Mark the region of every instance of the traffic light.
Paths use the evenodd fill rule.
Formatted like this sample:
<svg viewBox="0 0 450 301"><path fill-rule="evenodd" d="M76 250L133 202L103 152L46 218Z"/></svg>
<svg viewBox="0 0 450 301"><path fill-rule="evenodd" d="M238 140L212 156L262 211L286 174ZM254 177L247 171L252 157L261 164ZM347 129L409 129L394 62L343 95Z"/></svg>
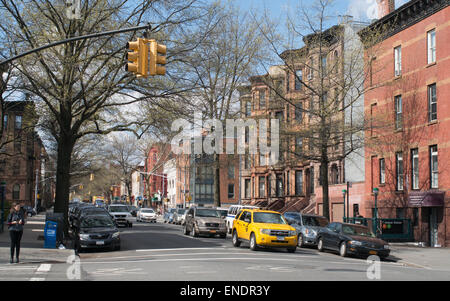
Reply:
<svg viewBox="0 0 450 301"><path fill-rule="evenodd" d="M148 40L139 38L138 37L137 41L127 42L127 49L132 50L132 52L127 52L127 60L132 62L126 63L125 70L135 73L139 77L148 77Z"/></svg>
<svg viewBox="0 0 450 301"><path fill-rule="evenodd" d="M151 76L158 75L165 75L166 69L164 66L158 66L161 65L165 65L166 63L166 56L165 58L166 50L166 46L158 43L153 39L149 40L150 46L150 53L149 72Z"/></svg>

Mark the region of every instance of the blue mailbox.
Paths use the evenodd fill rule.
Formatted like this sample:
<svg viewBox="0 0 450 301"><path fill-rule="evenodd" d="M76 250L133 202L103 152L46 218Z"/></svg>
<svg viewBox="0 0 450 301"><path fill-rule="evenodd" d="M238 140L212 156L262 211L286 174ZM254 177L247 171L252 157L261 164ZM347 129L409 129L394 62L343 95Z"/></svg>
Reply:
<svg viewBox="0 0 450 301"><path fill-rule="evenodd" d="M56 242L58 226L58 223L53 221L46 221L44 232L44 237L45 241L44 244L44 248L48 248L55 249L56 247Z"/></svg>

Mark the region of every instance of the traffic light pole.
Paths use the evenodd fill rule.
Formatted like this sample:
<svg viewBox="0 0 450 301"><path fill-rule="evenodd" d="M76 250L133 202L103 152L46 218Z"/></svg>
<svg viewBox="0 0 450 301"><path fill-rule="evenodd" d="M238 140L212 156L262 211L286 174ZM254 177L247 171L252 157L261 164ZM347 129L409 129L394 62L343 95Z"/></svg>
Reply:
<svg viewBox="0 0 450 301"><path fill-rule="evenodd" d="M149 24L147 25L134 27L118 30L104 32L88 35L75 37L55 42L33 49L0 62L0 66L7 64L13 61L33 53L37 52L53 47L63 44L76 41L88 39L105 36L118 34L121 33L139 30L144 29L151 30L151 25Z"/></svg>

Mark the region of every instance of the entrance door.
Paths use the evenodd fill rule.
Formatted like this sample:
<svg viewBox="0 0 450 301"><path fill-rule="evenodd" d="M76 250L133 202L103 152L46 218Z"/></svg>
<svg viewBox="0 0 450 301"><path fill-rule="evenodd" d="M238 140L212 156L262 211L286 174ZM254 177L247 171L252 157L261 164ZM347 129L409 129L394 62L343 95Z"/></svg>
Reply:
<svg viewBox="0 0 450 301"><path fill-rule="evenodd" d="M438 245L438 232L437 213L437 209L436 207L432 207L430 211L430 216L429 220L430 222L429 226L430 232L430 246L433 247L437 247Z"/></svg>
<svg viewBox="0 0 450 301"><path fill-rule="evenodd" d="M332 206L332 221L337 222L343 222L344 210L344 203L333 203Z"/></svg>

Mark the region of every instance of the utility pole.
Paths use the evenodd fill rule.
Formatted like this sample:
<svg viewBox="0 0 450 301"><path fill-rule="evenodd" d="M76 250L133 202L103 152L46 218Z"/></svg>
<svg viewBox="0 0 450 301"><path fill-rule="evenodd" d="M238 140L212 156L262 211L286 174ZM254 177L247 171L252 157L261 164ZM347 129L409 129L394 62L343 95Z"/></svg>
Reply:
<svg viewBox="0 0 450 301"><path fill-rule="evenodd" d="M36 169L35 187L35 194L34 198L35 202L34 207L36 214L37 212L37 203L38 187L38 179L39 169Z"/></svg>

